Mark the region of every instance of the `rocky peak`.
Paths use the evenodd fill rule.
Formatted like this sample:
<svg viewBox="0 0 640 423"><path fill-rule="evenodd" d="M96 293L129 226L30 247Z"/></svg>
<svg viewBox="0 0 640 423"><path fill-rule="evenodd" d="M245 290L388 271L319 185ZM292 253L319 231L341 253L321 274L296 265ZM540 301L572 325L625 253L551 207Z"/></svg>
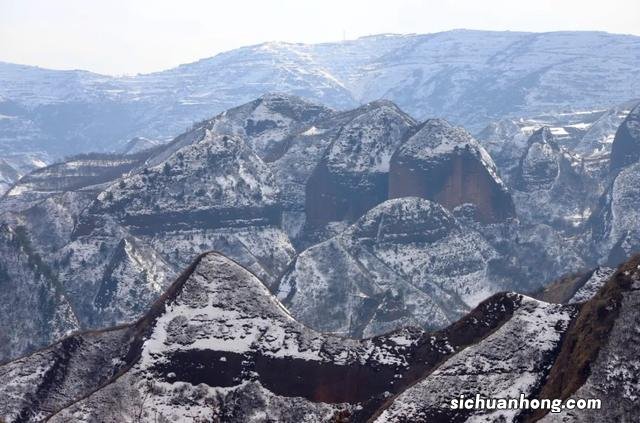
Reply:
<svg viewBox="0 0 640 423"><path fill-rule="evenodd" d="M350 227L349 234L363 241L369 240L377 242L408 242L419 239L435 241L445 236L451 231L459 228L455 218L439 204L416 197L404 197L404 198L388 200L373 209L360 219L357 224Z"/></svg>
<svg viewBox="0 0 640 423"><path fill-rule="evenodd" d="M260 209L275 205L276 189L272 174L267 167L243 141L236 137L220 136L208 131L202 141L183 148L158 165L143 169L137 174L124 178L100 194L97 201L91 208L91 212L110 211L137 225L153 224L151 216L161 214L167 216L177 213L203 213L209 210L223 211L233 209L243 210Z"/></svg>
<svg viewBox="0 0 640 423"><path fill-rule="evenodd" d="M432 119L427 121L396 151L391 159L389 179L389 198L409 196L417 196L437 201L451 210L464 203L471 203L477 207L481 220L485 222L494 222L503 220L514 215L514 207L510 196L497 174L494 163L482 146L464 129L455 127L441 119Z"/></svg>
<svg viewBox="0 0 640 423"><path fill-rule="evenodd" d="M331 171L344 173L355 172L386 173L389 169L389 161L392 154L402 141L404 135L411 127L415 125L415 121L391 102L380 100L361 107L353 112L358 114L349 122L342 127L338 136L331 145L326 154L326 163Z"/></svg>
<svg viewBox="0 0 640 423"><path fill-rule="evenodd" d="M332 221L355 220L372 207L387 199L389 162L393 153L402 142L406 134L415 124L414 120L389 101L377 101L348 113L353 117L338 129L337 134L311 175L306 186L306 199L307 223L311 226L319 226Z"/></svg>
<svg viewBox="0 0 640 423"><path fill-rule="evenodd" d="M191 129L177 137L148 162L153 165L160 163L180 149L188 145L200 142L206 138L208 131L216 134L242 138L247 145L262 159L267 159L277 154L283 147L287 138L301 131L306 130L315 122L332 116L334 112L328 108L293 95L274 93L270 93L252 101L230 109L223 112L210 119L204 120L193 125Z"/></svg>
<svg viewBox="0 0 640 423"><path fill-rule="evenodd" d="M549 128L543 127L532 134L528 141L526 150L520 160L519 172L517 176L518 180L518 186L523 190L533 190L549 187L556 179L560 171L560 150Z"/></svg>
<svg viewBox="0 0 640 423"><path fill-rule="evenodd" d="M212 131L222 134L240 136L262 158L273 156L287 137L310 127L314 122L331 116L334 112L330 109L308 101L296 96L278 93L268 93L249 103L229 110L212 119L207 125Z"/></svg>
<svg viewBox="0 0 640 423"><path fill-rule="evenodd" d="M612 145L610 167L612 171L617 171L630 164L637 162L640 158L640 103L631 111L617 131Z"/></svg>

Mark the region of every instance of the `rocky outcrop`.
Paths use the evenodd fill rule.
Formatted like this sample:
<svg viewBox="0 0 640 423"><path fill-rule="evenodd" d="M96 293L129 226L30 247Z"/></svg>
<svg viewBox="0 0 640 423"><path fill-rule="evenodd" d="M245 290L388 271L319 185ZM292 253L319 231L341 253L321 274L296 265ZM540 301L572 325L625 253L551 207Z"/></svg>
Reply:
<svg viewBox="0 0 640 423"><path fill-rule="evenodd" d="M545 127L533 133L528 142L527 148L520 160L518 171L518 187L525 190L549 189L558 176L560 172L560 164L559 162L560 150L549 128Z"/></svg>
<svg viewBox="0 0 640 423"><path fill-rule="evenodd" d="M612 171L616 172L628 165L632 164L640 160L640 105L637 105L631 112L620 126L617 131L612 145L610 167Z"/></svg>
<svg viewBox="0 0 640 423"><path fill-rule="evenodd" d="M480 219L484 222L498 222L514 216L514 207L511 197L497 175L495 166L486 151L463 129L454 127L445 121L436 119L426 121L413 136L396 151L391 159L389 181L389 198L395 198L409 196L417 196L436 201L451 210L457 206L467 203L475 204Z"/></svg>
<svg viewBox="0 0 640 423"><path fill-rule="evenodd" d="M637 329L640 324L640 315L638 311L640 304L640 256L636 255L622 265L595 295L581 309L566 335L556 359L547 379L540 390L539 398L599 399L602 407L595 409L563 409L558 413L547 414L543 411L532 413L530 421L540 420L546 422L587 422L612 421L633 421L637 415L637 400L640 393L638 382L640 367Z"/></svg>
<svg viewBox="0 0 640 423"><path fill-rule="evenodd" d="M551 304L508 292L489 297L459 321L440 331L429 333L415 329L404 329L361 341L318 332L299 323L254 275L219 253L205 253L196 259L137 322L105 330L77 333L31 355L0 365L0 415L6 422L65 421L215 421L242 422L266 415L284 422L296 422L302 419L321 422L350 421L356 422L457 421L560 422L633 421L637 410L638 345L634 328L638 326L639 256L622 265L593 296L580 305ZM601 408L585 410L561 408L554 412L507 408L468 409L454 408L451 400L474 398L477 393L485 400L494 398L559 399L600 398Z"/></svg>
<svg viewBox="0 0 640 423"><path fill-rule="evenodd" d="M353 221L370 209L388 198L388 185L389 163L391 156L403 140L405 135L415 124L412 118L401 111L391 102L376 102L351 112L356 116L340 128L335 138L307 181L305 199L306 221L309 226L320 226L332 221Z"/></svg>
<svg viewBox="0 0 640 423"><path fill-rule="evenodd" d="M591 247L594 260L612 266L616 266L640 248L640 229L638 225L640 221L640 163L636 163L626 167L619 172L606 192L601 198L599 203L588 223L586 236Z"/></svg>
<svg viewBox="0 0 640 423"><path fill-rule="evenodd" d="M284 422L297 422L302 417L316 421L335 421L339 416L354 421L366 421L390 394L398 393L427 374L444 360L502 326L521 307L523 297L510 294L499 295L481 304L471 315L445 330L431 334L408 329L361 341L318 333L295 321L257 278L234 262L216 253L208 253L198 258L171 286L143 318L133 324L102 331L77 334L32 355L0 366L0 394L6 399L0 403L0 415L8 421L32 421L46 419L50 421L133 420L149 422L165 419L186 421L199 419L244 422L251 416L267 414Z"/></svg>
<svg viewBox="0 0 640 423"><path fill-rule="evenodd" d="M560 147L549 128L543 127L532 134L515 170L513 196L518 217L529 224L550 224L559 228L573 228L583 223L589 215L591 206L597 201L598 183L585 171L583 161Z"/></svg>
<svg viewBox="0 0 640 423"><path fill-rule="evenodd" d="M493 265L500 261L500 256L480 234L462 225L442 206L424 199L408 197L387 201L374 208L341 234L303 251L279 283L278 296L300 321L320 331L338 332L357 337L374 335L409 324L431 329L441 328L454 321L484 298L501 289L499 276L492 273Z"/></svg>

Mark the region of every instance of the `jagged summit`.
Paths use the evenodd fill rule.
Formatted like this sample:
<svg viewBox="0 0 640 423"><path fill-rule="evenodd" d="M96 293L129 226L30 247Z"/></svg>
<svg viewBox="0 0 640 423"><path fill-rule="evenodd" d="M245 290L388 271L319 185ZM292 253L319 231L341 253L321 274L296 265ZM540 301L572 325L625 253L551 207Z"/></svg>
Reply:
<svg viewBox="0 0 640 423"><path fill-rule="evenodd" d="M220 113L213 117L194 124L190 130L177 137L161 152L153 159L151 163L159 163L184 146L199 142L203 139L208 130L220 135L240 137L263 159L272 155L277 151L282 141L289 136L312 125L316 121L324 119L333 115L333 110L295 95L283 93L267 93L258 98Z"/></svg>
<svg viewBox="0 0 640 423"><path fill-rule="evenodd" d="M523 190L533 190L547 187L555 181L560 171L560 150L557 143L548 127L544 127L535 131L531 136L527 142L527 150L520 160L519 173L517 174L518 180L518 186Z"/></svg>
<svg viewBox="0 0 640 423"><path fill-rule="evenodd" d="M413 119L389 101L378 101L345 113L349 118L337 131L328 148L306 183L305 206L307 213L307 224L311 226L320 226L332 221L354 221L372 207L388 198L388 175L390 158L416 123ZM342 120L343 115L336 118Z"/></svg>

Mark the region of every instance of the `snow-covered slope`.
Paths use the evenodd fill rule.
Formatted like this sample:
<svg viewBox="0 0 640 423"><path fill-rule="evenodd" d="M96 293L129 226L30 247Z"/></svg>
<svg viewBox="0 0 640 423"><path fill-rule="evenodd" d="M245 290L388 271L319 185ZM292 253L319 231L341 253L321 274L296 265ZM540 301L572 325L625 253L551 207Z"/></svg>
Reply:
<svg viewBox="0 0 640 423"><path fill-rule="evenodd" d="M519 398L521 393L527 398L533 396L546 375L545 369L551 364L554 351L558 349L563 335L576 310L560 305L541 303L525 297L522 303L509 321L483 340L452 357L428 376L399 395L375 421L380 423L390 422L471 421L515 421L521 410L455 410L450 408L450 400L461 397L474 398L477 393L483 398Z"/></svg>
<svg viewBox="0 0 640 423"><path fill-rule="evenodd" d="M219 253L205 253L189 266L142 318L132 324L99 331L78 333L31 355L0 365L0 418L8 422L50 421L54 422L185 421L265 422L274 419L285 422L490 421L633 421L636 411L638 365L636 331L639 317L637 299L640 257L635 257L619 269L594 296L580 306L551 304L513 293L497 294L478 305L471 313L442 331L428 333L414 329L404 329L361 341L318 333L299 323L253 274ZM603 402L601 410L563 410L560 414L523 410L454 410L449 406L451 399L474 397L478 393L485 398L569 398L600 398Z"/></svg>
<svg viewBox="0 0 640 423"><path fill-rule="evenodd" d="M301 253L289 271L281 280L278 289L278 296L299 320L319 330L342 333L352 336L370 336L410 324L430 329L443 327L457 319L483 299L500 290L499 276L490 273L491 261L500 256L480 234L462 225L443 207L430 201L412 197L389 200L372 209L344 232Z"/></svg>
<svg viewBox="0 0 640 423"><path fill-rule="evenodd" d="M640 257L636 256L621 266L615 274L582 310L573 330L569 332L556 364L551 371L550 380L543 389L540 396L561 394L576 400L580 398L594 398L602 400L602 408L594 410L571 410L565 409L556 414L548 414L540 421L547 422L567 422L633 421L637 419L640 390L638 379L640 372L638 333L640 318L638 311L640 304Z"/></svg>
<svg viewBox="0 0 640 423"><path fill-rule="evenodd" d="M282 421L330 421L340 416L362 422L392 393L397 393L428 372L441 361L503 324L520 304L521 297L514 295L497 296L477 309L472 317L445 331L429 334L416 330L406 329L366 340L354 340L318 333L298 323L258 279L236 263L217 253L209 253L201 256L177 279L145 316L134 324L101 331L76 334L48 348L0 367L0 392L5 400L0 403L0 417L7 421L32 421L47 418L51 421L156 421L165 419L182 421L217 420L233 422L264 421L267 416Z"/></svg>
<svg viewBox="0 0 640 423"><path fill-rule="evenodd" d="M78 329L80 324L60 281L56 274L35 250L23 226L14 228L4 224L0 224L0 284L4 293L0 299L0 314L2 318L2 330L0 334L0 358L13 357L51 343L67 333Z"/></svg>
<svg viewBox="0 0 640 423"><path fill-rule="evenodd" d="M162 72L128 77L112 77L81 71L57 71L0 62L0 154L8 152L46 151L57 156L70 153L111 150L136 136L163 140L181 132L192 123L274 91L284 92L308 98L335 108L344 109L382 98L391 100L416 118L442 117L475 131L504 116L530 116L542 113L601 108L640 96L638 77L639 37L595 32L567 32L535 33L457 30L423 35L382 35L341 42L310 45L272 42L238 49Z"/></svg>

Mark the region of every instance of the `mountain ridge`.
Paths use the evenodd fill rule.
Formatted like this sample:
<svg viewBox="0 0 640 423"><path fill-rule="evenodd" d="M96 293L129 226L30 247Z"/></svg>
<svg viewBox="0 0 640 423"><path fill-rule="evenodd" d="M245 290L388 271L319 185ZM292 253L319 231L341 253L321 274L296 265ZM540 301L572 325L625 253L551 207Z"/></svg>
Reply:
<svg viewBox="0 0 640 423"><path fill-rule="evenodd" d="M0 151L18 152L9 142L16 130L24 141L19 152L44 151L59 157L72 151L117 150L135 136L163 140L175 135L195 121L246 102L267 92L284 91L341 109L347 109L380 98L392 100L415 118L442 117L475 131L498 118L572 109L609 106L640 95L640 88L634 85L622 87L621 75L627 74L633 85L638 67L633 52L640 50L640 37L596 32L557 32L539 33L463 30L420 35L377 36L333 43L307 44L265 43L221 53L215 56L162 71L119 78L79 71L58 71L21 65L0 64L0 113L10 118L0 120ZM566 55L567 45L574 52Z"/></svg>
<svg viewBox="0 0 640 423"><path fill-rule="evenodd" d="M12 393L8 403L0 405L1 414L12 421L108 418L115 416L155 422L158 417L225 418L225 421L244 421L253 413L266 411L284 421L296 421L297 415L290 407L299 407L318 421L447 421L452 418L465 420L485 412L455 412L433 401L431 385L456 378L460 389L480 389L498 393L492 385L506 386L505 383L518 383L530 397L540 397L555 381L546 381L547 365L561 366L576 329L594 323L594 315L615 299L615 309L608 325L619 325L619 319L638 318L633 305L624 303L623 296L637 297L639 255L631 259L615 273L594 297L579 306L555 305L538 301L520 294L498 292L449 327L432 333L414 329L401 329L371 338L353 340L318 333L297 324L268 289L266 285L237 263L216 252L202 253L171 285L143 317L134 323L102 330L76 333L49 347L0 365L0 377L17 377L0 389ZM292 322L281 341L270 328L249 347L262 356L301 355L307 358L298 364L287 360L288 372L270 376L270 369L261 365L233 382L223 372L212 381L205 374L216 368L218 372L232 365L233 353L242 344L250 344L232 333L249 335L255 326L249 322ZM315 361L323 368L324 376L307 380L320 388L335 377L346 387L330 392L309 389L286 381L312 370ZM254 300L232 294L233 301L215 304L201 296L210 288L227 290L239 283L240 290L254 287L262 289ZM209 351L219 364L197 372L182 367L181 354ZM501 360L506 373L471 373L481 379L464 382L466 371L476 369L464 360ZM201 386L199 396L180 388L183 395L166 389L186 377L192 387ZM24 375L53 357L54 367L27 380ZM211 404L207 390L229 396L229 390L236 392L228 401L241 401L233 406L221 398ZM506 412L501 415L510 421L531 420L536 414ZM139 388L147 393L138 400L119 399L118 390L132 393ZM594 384L590 374L561 397L574 394L580 387ZM215 326L203 332L184 329L207 321ZM612 348L609 342L592 346L590 354ZM16 404L15 389L27 389L25 400ZM613 415L629 415L627 406L614 407ZM98 382L82 369L101 370ZM362 390L362 384L372 376L377 382ZM267 395L272 400L248 401L251 397ZM538 363L532 368L522 361L527 356ZM317 337L325 339L326 349L315 344ZM246 315L234 323L235 309ZM202 407L198 401L220 409L212 415L209 406ZM522 334L535 334L541 338L534 342ZM348 388L354 382L361 388L357 394ZM189 364L195 366L202 361L193 355ZM286 333L298 333L298 338L287 338ZM227 317L216 317L215 307ZM409 404L424 398L417 408ZM601 369L602 363L594 362L595 369ZM385 369L390 365L395 369L389 374ZM301 340L309 335L311 344ZM252 362L251 354L243 358ZM271 360L269 366L280 366ZM391 395L380 395L386 389Z"/></svg>

